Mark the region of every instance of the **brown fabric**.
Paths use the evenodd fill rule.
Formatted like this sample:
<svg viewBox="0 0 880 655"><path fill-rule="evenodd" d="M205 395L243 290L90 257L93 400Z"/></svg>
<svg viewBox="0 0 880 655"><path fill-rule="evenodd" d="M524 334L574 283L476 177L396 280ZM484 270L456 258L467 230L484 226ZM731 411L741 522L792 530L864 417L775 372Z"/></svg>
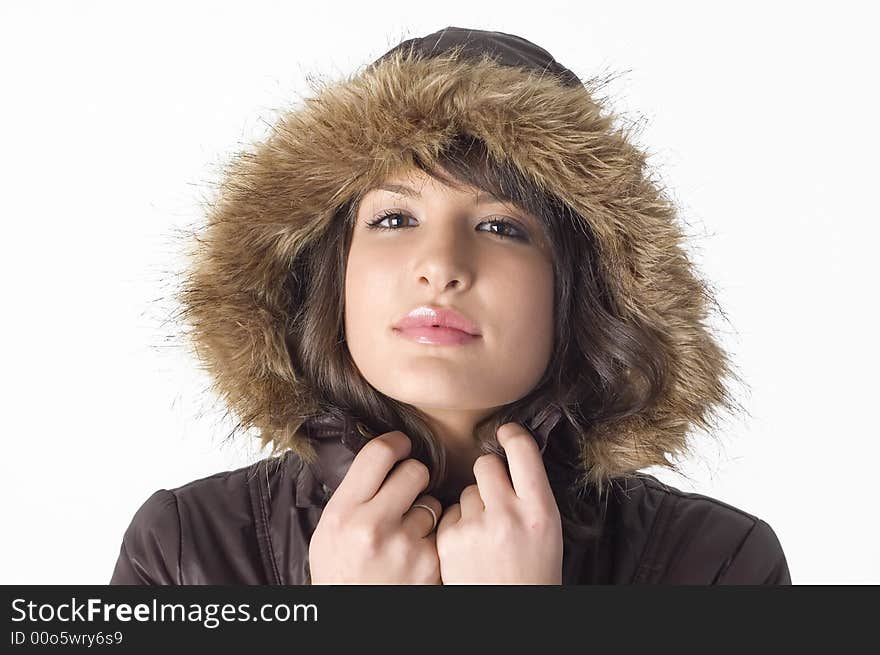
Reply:
<svg viewBox="0 0 880 655"><path fill-rule="evenodd" d="M125 533L112 584L308 584L308 543L327 501L365 440L350 416L324 406L307 382L293 374L285 329L296 310L281 291L295 259L344 202L407 162L405 152L427 162L458 131L483 139L493 156L511 160L536 183L574 209L595 236L602 270L620 316L645 323L664 338L673 367L666 392L643 411L610 424L596 424L580 445L580 462L589 468L591 481L608 481L611 491L597 507L602 535L591 539L565 533L563 584L616 583L771 584L791 583L785 557L771 526L750 514L713 499L668 487L638 470L654 465L665 466L688 450L687 434L694 428L710 428L713 413L730 405L724 381L731 373L726 354L705 327L709 298L682 249L674 208L643 173L644 158L613 125L575 75L538 46L511 34L451 27L398 45L355 76L324 86L302 107L283 116L265 142L235 160L199 245L202 249L183 295L185 315L201 361L214 380L214 388L246 428L257 428L265 442L290 448L281 456L152 494L138 510ZM559 408L549 407L527 425L546 455L562 425ZM303 456L313 448L318 458L308 466Z"/></svg>
<svg viewBox="0 0 880 655"><path fill-rule="evenodd" d="M321 441L326 444L320 467L310 468L292 452L248 466L197 480L175 489L155 491L136 513L126 533L110 584L309 584L308 545L327 501L356 454L350 445L355 439L326 427ZM709 497L677 490L643 473L616 479L604 506L603 529L599 538L578 541L565 535L563 558L563 584L791 584L787 561L775 533L767 523L750 514Z"/></svg>

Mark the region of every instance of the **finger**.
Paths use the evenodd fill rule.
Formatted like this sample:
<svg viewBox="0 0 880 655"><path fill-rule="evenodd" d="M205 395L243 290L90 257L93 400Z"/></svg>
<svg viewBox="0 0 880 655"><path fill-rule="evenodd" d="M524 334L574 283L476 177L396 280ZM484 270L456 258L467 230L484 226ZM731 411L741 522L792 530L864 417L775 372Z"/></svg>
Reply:
<svg viewBox="0 0 880 655"><path fill-rule="evenodd" d="M404 529L417 536L423 538L431 534L434 530L435 526L434 522L436 517L438 524L442 513L442 506L439 500L426 494L419 497L410 509L403 515L403 523ZM417 507L418 504L428 506L433 510L434 514L422 507Z"/></svg>
<svg viewBox="0 0 880 655"><path fill-rule="evenodd" d="M337 505L355 505L369 501L381 487L392 467L400 460L408 456L411 450L411 440L401 431L394 431L375 437L365 444L356 455L345 476L330 501Z"/></svg>
<svg viewBox="0 0 880 655"><path fill-rule="evenodd" d="M437 536L437 541L441 539L444 532L456 524L461 520L461 509L460 504L456 503L446 508L440 519L435 533Z"/></svg>
<svg viewBox="0 0 880 655"><path fill-rule="evenodd" d="M520 425L516 423L506 423L499 427L497 434L499 442L504 449L506 456L514 491L519 498L526 501L543 503L553 501L553 494L547 475L543 460L534 437Z"/></svg>
<svg viewBox="0 0 880 655"><path fill-rule="evenodd" d="M427 466L419 460L410 458L397 463L391 471L371 502L375 504L377 509L383 513L398 520L406 513L413 504L416 498L428 485L430 481L430 472Z"/></svg>
<svg viewBox="0 0 880 655"><path fill-rule="evenodd" d="M482 514L485 510L485 506L481 497L479 489L475 483L464 488L461 494L459 503L461 517L464 521Z"/></svg>
<svg viewBox="0 0 880 655"><path fill-rule="evenodd" d="M486 508L503 505L516 496L505 464L500 456L493 454L485 454L478 457L475 461L473 471L482 501Z"/></svg>

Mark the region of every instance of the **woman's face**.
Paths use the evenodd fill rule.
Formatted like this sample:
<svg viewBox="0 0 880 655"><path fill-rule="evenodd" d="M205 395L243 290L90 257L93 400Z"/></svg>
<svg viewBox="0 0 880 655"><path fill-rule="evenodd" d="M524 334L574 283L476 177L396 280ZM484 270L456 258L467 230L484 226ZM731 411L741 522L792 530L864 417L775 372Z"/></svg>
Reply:
<svg viewBox="0 0 880 655"><path fill-rule="evenodd" d="M477 197L479 190L472 187L454 189L415 168L382 184L397 189L370 189L359 206L348 257L345 284L345 337L353 360L365 379L382 394L425 410L480 410L481 416L525 396L538 383L550 359L553 342L553 273L550 251L536 217L491 198ZM472 321L480 335L460 344L436 344L429 326L427 336L408 338L393 326L419 306L453 308ZM370 229L369 224L377 221L384 229ZM507 220L511 226L499 225L497 219Z"/></svg>

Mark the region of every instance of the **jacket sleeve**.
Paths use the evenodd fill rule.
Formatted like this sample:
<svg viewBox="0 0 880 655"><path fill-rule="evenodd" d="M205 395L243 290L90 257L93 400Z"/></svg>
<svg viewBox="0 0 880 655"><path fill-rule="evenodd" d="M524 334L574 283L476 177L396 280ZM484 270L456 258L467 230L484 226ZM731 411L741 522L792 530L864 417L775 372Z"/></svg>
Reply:
<svg viewBox="0 0 880 655"><path fill-rule="evenodd" d="M109 585L180 585L181 528L176 495L172 491L161 489L152 494L136 512L124 534L118 558Z"/></svg>
<svg viewBox="0 0 880 655"><path fill-rule="evenodd" d="M790 574L786 558L779 541L772 527L762 520L758 519L738 547L718 577L717 584L734 585L792 585Z"/></svg>

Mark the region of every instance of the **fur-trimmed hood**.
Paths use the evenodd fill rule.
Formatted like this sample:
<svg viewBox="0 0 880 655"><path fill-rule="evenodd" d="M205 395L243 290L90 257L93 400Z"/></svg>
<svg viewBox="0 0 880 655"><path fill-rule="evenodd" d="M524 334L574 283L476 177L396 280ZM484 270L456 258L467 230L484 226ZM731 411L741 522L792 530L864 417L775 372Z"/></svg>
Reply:
<svg viewBox="0 0 880 655"><path fill-rule="evenodd" d="M645 173L645 155L633 146L581 80L538 46L510 34L451 28L402 43L357 74L319 87L299 107L284 114L265 141L234 158L192 253L192 261L180 299L194 349L214 383L215 390L238 418L240 427L258 429L264 444L283 444L303 454L329 436L339 436L347 449L320 458L337 470L332 487L363 441L351 420L334 412L325 413L309 382L297 376L290 354L287 329L296 310L282 289L301 252L318 237L341 205L408 163L413 155L427 162L456 135L464 132L483 140L493 158L513 163L525 176L583 216L598 248L599 266L621 319L639 320L666 338L669 384L651 407L610 424L595 424L582 444L582 466L596 482L654 465L673 466L672 458L687 453L689 433L695 428L712 429L712 415L733 405L723 380L733 376L726 355L704 324L713 299L682 249L676 210ZM528 426L546 437L561 415L549 407L550 412ZM300 420L311 411L314 422Z"/></svg>

